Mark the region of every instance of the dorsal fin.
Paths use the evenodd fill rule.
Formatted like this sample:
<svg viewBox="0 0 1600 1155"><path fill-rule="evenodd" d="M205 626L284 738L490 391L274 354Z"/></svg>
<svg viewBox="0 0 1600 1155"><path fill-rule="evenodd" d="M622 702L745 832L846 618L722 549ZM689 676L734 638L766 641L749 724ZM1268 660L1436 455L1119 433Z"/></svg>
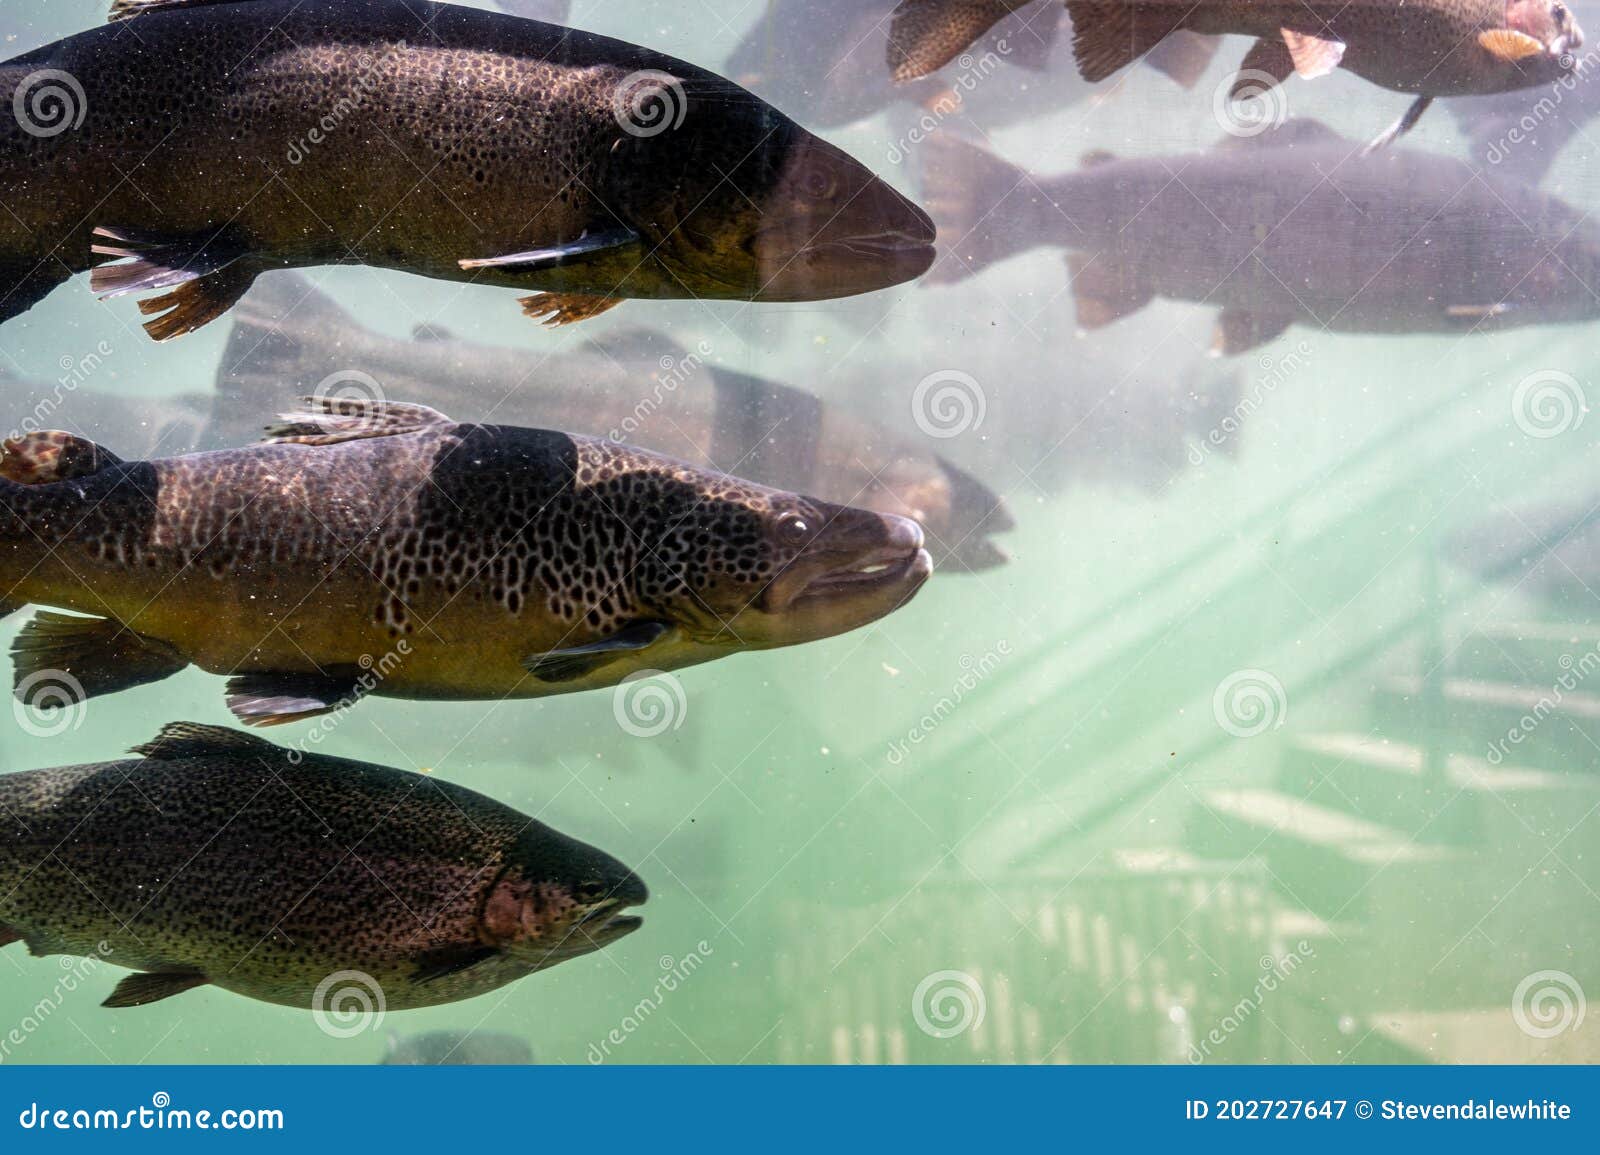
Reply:
<svg viewBox="0 0 1600 1155"><path fill-rule="evenodd" d="M452 420L434 409L418 404L362 399L305 397L301 401L302 409L280 415L280 422L266 428L268 444L332 445L350 441L408 434L431 427L453 425Z"/></svg>
<svg viewBox="0 0 1600 1155"><path fill-rule="evenodd" d="M283 748L254 735L220 726L183 722L166 724L152 741L133 747L131 751L151 759L166 761L205 756L250 754L263 755L282 755Z"/></svg>
<svg viewBox="0 0 1600 1155"><path fill-rule="evenodd" d="M112 465L122 464L120 458L90 440L64 431L44 430L9 439L0 444L0 478L23 485L43 485L92 475Z"/></svg>
<svg viewBox="0 0 1600 1155"><path fill-rule="evenodd" d="M243 3L249 0L113 0L107 22L115 22L129 20L145 13L230 3Z"/></svg>

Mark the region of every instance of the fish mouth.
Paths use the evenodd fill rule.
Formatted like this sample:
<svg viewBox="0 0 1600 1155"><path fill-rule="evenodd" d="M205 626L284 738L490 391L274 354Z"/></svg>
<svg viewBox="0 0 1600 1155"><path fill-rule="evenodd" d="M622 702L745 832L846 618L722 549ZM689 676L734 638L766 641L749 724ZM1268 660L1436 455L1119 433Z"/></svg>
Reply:
<svg viewBox="0 0 1600 1155"><path fill-rule="evenodd" d="M622 898L610 898L599 904L573 925L563 945L576 954L586 954L602 948L639 929L644 924L641 916L620 913L632 905Z"/></svg>
<svg viewBox="0 0 1600 1155"><path fill-rule="evenodd" d="M849 565L830 570L814 578L796 595L794 602L800 604L819 599L828 599L843 596L854 597L913 584L920 585L932 572L932 556L923 546L920 537L914 547L888 546L857 559Z"/></svg>

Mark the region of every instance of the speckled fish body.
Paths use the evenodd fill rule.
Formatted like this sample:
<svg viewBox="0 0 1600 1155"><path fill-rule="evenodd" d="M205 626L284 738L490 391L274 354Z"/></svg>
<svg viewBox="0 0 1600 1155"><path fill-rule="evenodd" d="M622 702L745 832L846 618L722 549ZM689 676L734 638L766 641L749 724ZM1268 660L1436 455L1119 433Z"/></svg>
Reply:
<svg viewBox="0 0 1600 1155"><path fill-rule="evenodd" d="M1014 525L1000 497L981 482L907 438L798 389L717 365L709 347L685 348L661 332L609 329L599 347L532 357L526 348L479 344L425 327L409 342L374 332L297 276L277 274L262 279L237 310L219 371L207 447L238 444L260 429L253 405L300 395L356 365L389 396L428 396L447 412L486 414L505 424L579 430L660 452L702 468L726 470L775 488L812 494L827 501L912 518L923 525L937 570L976 571L1003 564L1007 555L991 538Z"/></svg>
<svg viewBox="0 0 1600 1155"><path fill-rule="evenodd" d="M131 1007L208 984L267 1002L333 1011L345 997L366 997L392 1010L435 1005L480 995L555 963L589 953L637 928L640 920L619 913L647 898L641 881L613 858L466 788L383 766L290 751L246 733L175 723L134 760L0 774L0 943L23 941L33 954L91 955L140 972L123 981L106 1005Z"/></svg>
<svg viewBox="0 0 1600 1155"><path fill-rule="evenodd" d="M932 569L917 523L774 490L599 438L504 426L458 424L423 406L329 401L288 417L275 444L129 463L71 435L39 434L8 445L0 466L0 603L51 605L95 618L41 614L16 640L19 688L33 670L67 670L92 694L156 680L190 664L231 677L229 702L244 720L260 725L322 713L365 694L434 699L529 697L614 684L637 669L675 669L735 652L815 640L872 622L911 598Z"/></svg>
<svg viewBox="0 0 1600 1155"><path fill-rule="evenodd" d="M420 0L116 0L120 20L0 63L0 100L27 113L0 121L0 179L10 211L0 218L0 321L20 313L73 273L100 261L90 283L101 294L160 293L141 301L153 337L177 337L221 316L268 268L356 262L439 278L537 290L526 311L556 323L583 319L628 297L787 300L835 297L887 287L920 274L931 260L931 229L922 213L856 162L736 85L692 65L624 42L509 15Z"/></svg>

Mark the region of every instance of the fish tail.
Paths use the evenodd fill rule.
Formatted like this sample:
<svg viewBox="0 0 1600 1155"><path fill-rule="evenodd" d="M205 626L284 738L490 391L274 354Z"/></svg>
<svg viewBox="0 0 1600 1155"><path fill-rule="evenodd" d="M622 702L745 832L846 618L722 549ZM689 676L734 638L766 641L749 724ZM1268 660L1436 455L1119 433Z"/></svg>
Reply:
<svg viewBox="0 0 1600 1155"><path fill-rule="evenodd" d="M1073 51L1081 75L1091 82L1105 79L1152 50L1169 35L1183 27L1189 5L1163 3L1141 4L1118 0L1067 0L1066 7L1073 25Z"/></svg>
<svg viewBox="0 0 1600 1155"><path fill-rule="evenodd" d="M327 370L320 362L327 358L317 350L334 347L340 336L360 331L361 326L307 278L291 271L264 274L234 309L232 330L217 371L216 384L218 401L260 391L293 395L310 393Z"/></svg>
<svg viewBox="0 0 1600 1155"><path fill-rule="evenodd" d="M941 131L923 144L923 204L937 225L941 257L926 279L935 283L952 283L973 275L994 264L1040 244L1041 231L1047 236L1057 212L1049 194L1025 170L972 142Z"/></svg>

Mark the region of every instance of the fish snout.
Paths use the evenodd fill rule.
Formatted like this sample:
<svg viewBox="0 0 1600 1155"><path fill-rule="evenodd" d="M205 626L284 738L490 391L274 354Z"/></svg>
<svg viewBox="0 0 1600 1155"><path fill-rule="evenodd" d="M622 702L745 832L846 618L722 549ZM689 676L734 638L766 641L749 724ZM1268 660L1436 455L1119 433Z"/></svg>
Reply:
<svg viewBox="0 0 1600 1155"><path fill-rule="evenodd" d="M933 264L935 225L925 212L844 152L813 136L796 145L762 207L763 224L752 241L752 251L760 266L761 287L755 299L771 301L827 299L882 289L917 278Z"/></svg>

